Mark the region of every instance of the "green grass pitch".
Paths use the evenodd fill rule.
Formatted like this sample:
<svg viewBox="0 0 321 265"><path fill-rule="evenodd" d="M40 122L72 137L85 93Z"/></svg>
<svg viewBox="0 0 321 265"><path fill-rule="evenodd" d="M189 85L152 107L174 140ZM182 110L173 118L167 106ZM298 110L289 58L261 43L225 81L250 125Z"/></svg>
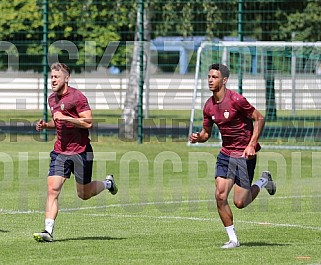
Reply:
<svg viewBox="0 0 321 265"><path fill-rule="evenodd" d="M46 178L49 162L49 153L52 149L53 142L38 142L31 136L19 136L13 140L8 137L2 138L0 156L0 264L110 264L290 264L321 264L321 199L320 156L319 152L307 151L262 150L259 155L255 178L259 177L261 171L267 169L271 171L277 184L278 190L275 196L270 196L264 189L259 195L258 199L246 209L240 210L232 206L237 233L242 247L231 250L223 250L219 248L227 240L227 236L217 213L214 198L215 189L213 175L217 149L205 147L187 147L186 142L168 138L165 143L152 138L150 142L139 145L135 142L126 142L113 137L98 137L93 144L96 157L93 179L103 179L107 173L114 173L120 191L115 197L105 192L87 201L81 201L76 194L74 177L66 182L60 198L60 211L56 220L53 243L39 243L33 240L32 234L43 229L44 209L46 194Z"/></svg>

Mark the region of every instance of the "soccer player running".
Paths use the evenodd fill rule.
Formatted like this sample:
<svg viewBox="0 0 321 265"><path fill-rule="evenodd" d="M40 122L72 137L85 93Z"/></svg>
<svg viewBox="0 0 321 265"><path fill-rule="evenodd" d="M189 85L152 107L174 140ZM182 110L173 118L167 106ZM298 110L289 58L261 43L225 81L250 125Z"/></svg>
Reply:
<svg viewBox="0 0 321 265"><path fill-rule="evenodd" d="M92 127L93 121L92 113L86 97L78 90L68 85L70 77L70 70L68 66L62 63L54 63L51 67L51 85L53 93L49 96L48 101L52 116L52 120L48 122L41 120L36 124L36 130L40 131L44 129L56 129L57 138L55 142L53 151L50 154L51 159L47 182L47 193L45 219L45 228L42 232L32 234L35 240L41 242L49 242L53 241L53 233L54 223L58 213L58 198L61 190L66 179L70 178L72 172L75 177L78 197L84 200L89 199L107 189L111 194L115 195L118 191L115 181L112 175L107 175L106 179L102 181L92 181L93 155L93 151L89 137L89 129Z"/></svg>
<svg viewBox="0 0 321 265"><path fill-rule="evenodd" d="M234 185L234 203L237 208L242 209L251 203L257 196L262 188L265 187L270 195L274 195L276 191L276 186L272 179L270 172L264 171L261 177L256 183L252 185L253 177L256 164L256 153L261 149L258 140L265 123L264 118L261 113L250 104L245 97L225 87L228 80L230 72L227 66L220 64L214 64L209 67L208 80L208 85L213 94L206 102L203 109L203 127L201 131L190 135L190 143L205 142L211 137L212 130L214 123L218 126L222 140L222 147L217 157L215 178L216 184L215 198L219 215L230 240L221 247L227 249L235 248L240 246L235 230L233 222L233 215L230 207L228 203L228 195Z"/></svg>

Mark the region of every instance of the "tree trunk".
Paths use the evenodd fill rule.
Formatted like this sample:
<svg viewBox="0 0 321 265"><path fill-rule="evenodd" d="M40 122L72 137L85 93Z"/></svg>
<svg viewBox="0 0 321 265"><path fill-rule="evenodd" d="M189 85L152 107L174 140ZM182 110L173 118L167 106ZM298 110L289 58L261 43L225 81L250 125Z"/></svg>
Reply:
<svg viewBox="0 0 321 265"><path fill-rule="evenodd" d="M131 66L129 74L126 95L120 128L120 133L121 137L127 140L137 140L138 116L138 104L139 92L140 70L140 46L144 44L144 54L143 58L144 72L144 79L148 76L146 73L146 69L148 69L147 64L150 53L149 45L150 39L151 25L150 20L148 14L148 10L144 9L144 43L139 42L139 34L140 14L138 9L137 14L137 30L135 35L135 39L133 49L133 54Z"/></svg>

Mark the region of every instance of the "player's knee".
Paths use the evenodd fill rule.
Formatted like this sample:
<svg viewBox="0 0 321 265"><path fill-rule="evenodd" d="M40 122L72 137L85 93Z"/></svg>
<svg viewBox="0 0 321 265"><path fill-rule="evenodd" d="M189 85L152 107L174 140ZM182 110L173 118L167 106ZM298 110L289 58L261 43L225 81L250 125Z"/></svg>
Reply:
<svg viewBox="0 0 321 265"><path fill-rule="evenodd" d="M79 198L83 200L87 200L91 198L91 195L85 192L81 191L77 191L77 194Z"/></svg>
<svg viewBox="0 0 321 265"><path fill-rule="evenodd" d="M215 198L218 204L219 204L226 201L227 200L227 196L223 193L217 191L215 194Z"/></svg>
<svg viewBox="0 0 321 265"><path fill-rule="evenodd" d="M246 205L244 201L242 200L234 200L234 205L239 209L245 208Z"/></svg>
<svg viewBox="0 0 321 265"><path fill-rule="evenodd" d="M50 197L58 197L60 192L60 189L59 189L52 187L48 186L47 195Z"/></svg>

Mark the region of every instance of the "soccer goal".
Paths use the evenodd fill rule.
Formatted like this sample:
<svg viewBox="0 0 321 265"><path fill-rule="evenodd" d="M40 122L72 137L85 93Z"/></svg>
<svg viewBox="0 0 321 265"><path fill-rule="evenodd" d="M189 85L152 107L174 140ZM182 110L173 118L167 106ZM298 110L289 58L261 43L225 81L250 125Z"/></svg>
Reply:
<svg viewBox="0 0 321 265"><path fill-rule="evenodd" d="M321 149L321 42L312 43L296 42L242 42L234 41L226 42L205 42L198 48L194 87L189 133L200 131L202 127L202 108L207 99L212 95L208 88L207 78L209 66L214 63L222 63L228 66L231 72L227 87L240 93L265 116L266 124L260 139L262 145L272 148L305 149ZM220 134L215 126L211 140L204 145L220 145Z"/></svg>

